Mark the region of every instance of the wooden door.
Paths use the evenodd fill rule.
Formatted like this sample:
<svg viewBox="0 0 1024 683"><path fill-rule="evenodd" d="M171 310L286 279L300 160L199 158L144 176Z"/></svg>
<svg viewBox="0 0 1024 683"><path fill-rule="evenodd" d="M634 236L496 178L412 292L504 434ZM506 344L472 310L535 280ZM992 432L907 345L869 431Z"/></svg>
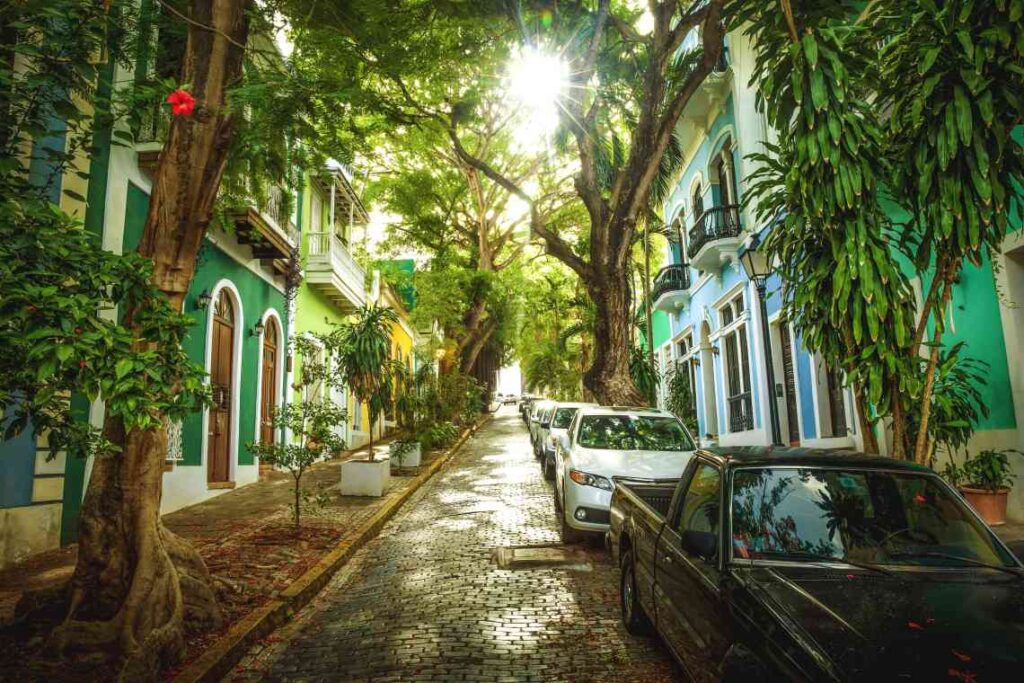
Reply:
<svg viewBox="0 0 1024 683"><path fill-rule="evenodd" d="M787 324L783 321L778 327L780 334L779 338L782 349L782 360L784 380L784 386L788 428L788 435L789 445L797 447L800 443L800 435L797 411L798 410L793 356L790 332Z"/></svg>
<svg viewBox="0 0 1024 683"><path fill-rule="evenodd" d="M269 318L265 326L263 346L262 365L261 408L261 427L260 438L262 443L272 443L275 439L274 428L272 423L274 410L278 403L277 390L277 380L279 372L278 359L278 326L274 318Z"/></svg>
<svg viewBox="0 0 1024 683"><path fill-rule="evenodd" d="M232 380L234 360L233 356L235 327L235 314L232 302L226 290L221 290L214 304L210 376L213 404L210 408L208 442L208 482L226 482L230 480L231 410L232 400Z"/></svg>

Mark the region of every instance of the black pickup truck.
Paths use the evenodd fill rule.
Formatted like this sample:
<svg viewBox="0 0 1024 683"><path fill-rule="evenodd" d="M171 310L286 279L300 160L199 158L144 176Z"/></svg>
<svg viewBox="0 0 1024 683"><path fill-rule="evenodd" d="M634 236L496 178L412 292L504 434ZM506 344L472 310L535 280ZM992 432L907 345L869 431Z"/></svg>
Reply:
<svg viewBox="0 0 1024 683"><path fill-rule="evenodd" d="M655 628L689 675L697 681L1024 681L1024 568L954 490L930 470L910 463L846 452L780 448L718 448L697 452L677 484L616 482L607 541L619 566L622 617L629 632L639 635Z"/></svg>

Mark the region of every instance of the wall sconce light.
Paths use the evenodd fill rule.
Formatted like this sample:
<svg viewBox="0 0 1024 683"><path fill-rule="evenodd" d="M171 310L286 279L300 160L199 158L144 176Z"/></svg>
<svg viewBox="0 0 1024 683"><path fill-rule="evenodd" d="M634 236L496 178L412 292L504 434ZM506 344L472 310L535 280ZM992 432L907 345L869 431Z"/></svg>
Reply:
<svg viewBox="0 0 1024 683"><path fill-rule="evenodd" d="M262 321L258 321L253 327L250 333L251 336L258 337L262 335L265 329L265 327Z"/></svg>
<svg viewBox="0 0 1024 683"><path fill-rule="evenodd" d="M212 299L212 297L209 290L203 290L197 297L195 302L195 306L197 310L205 310L209 305Z"/></svg>

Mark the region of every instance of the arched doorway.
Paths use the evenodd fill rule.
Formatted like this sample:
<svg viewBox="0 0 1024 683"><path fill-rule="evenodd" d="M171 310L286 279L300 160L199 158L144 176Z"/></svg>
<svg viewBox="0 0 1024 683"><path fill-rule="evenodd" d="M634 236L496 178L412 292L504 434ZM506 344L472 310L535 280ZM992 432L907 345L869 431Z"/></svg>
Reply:
<svg viewBox="0 0 1024 683"><path fill-rule="evenodd" d="M264 325L262 355L260 423L260 442L265 443L271 443L275 441L275 436L273 422L274 411L278 403L277 389L279 372L279 327L275 317L269 317Z"/></svg>
<svg viewBox="0 0 1024 683"><path fill-rule="evenodd" d="M708 322L704 321L701 326L700 337L700 353L701 373L703 390L704 426L705 436L717 437L719 432L717 420L717 404L714 374L714 354L710 337L711 331Z"/></svg>
<svg viewBox="0 0 1024 683"><path fill-rule="evenodd" d="M214 301L214 308L211 325L210 381L212 393L212 405L209 412L207 462L208 466L208 482L230 482L230 468L232 389L234 364L234 347L236 316L235 307L227 288L222 288Z"/></svg>

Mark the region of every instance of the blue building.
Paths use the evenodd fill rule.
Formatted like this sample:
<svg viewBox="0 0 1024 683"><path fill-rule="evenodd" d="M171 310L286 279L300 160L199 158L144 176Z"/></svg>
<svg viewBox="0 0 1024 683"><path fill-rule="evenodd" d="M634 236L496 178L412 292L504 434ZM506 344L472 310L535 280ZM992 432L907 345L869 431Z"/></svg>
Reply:
<svg viewBox="0 0 1024 683"><path fill-rule="evenodd" d="M780 317L779 281L769 279L767 305L775 387L768 386L764 340L757 292L738 260L749 238L764 228L756 222L756 205L745 200L746 180L756 168L747 156L761 150L770 133L763 116L756 111L754 90L747 86L755 60L743 35L731 33L723 61L690 102L677 128L685 146L682 169L662 210L671 233L666 266L657 275L652 292L654 307L664 319L656 327L655 350L663 377L675 370L685 372L691 387L701 441L723 445L771 443L769 400L778 404L782 440L788 444L821 447L860 447L851 391L843 387L842 377L803 347L789 324ZM662 383L660 400L664 403L667 382Z"/></svg>

